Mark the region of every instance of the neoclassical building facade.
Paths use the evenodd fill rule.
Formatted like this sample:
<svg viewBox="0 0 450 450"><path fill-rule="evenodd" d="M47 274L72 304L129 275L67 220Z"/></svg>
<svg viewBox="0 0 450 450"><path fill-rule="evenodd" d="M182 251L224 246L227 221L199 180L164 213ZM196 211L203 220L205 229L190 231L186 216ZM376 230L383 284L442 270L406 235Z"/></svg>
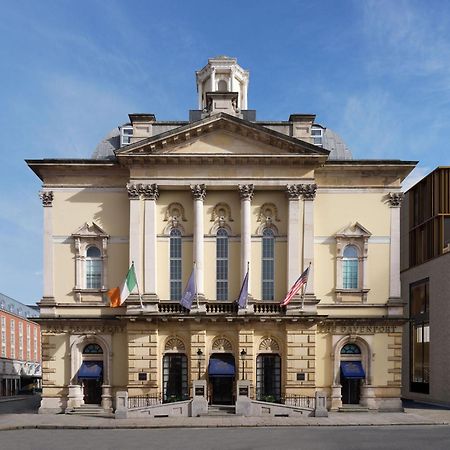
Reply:
<svg viewBox="0 0 450 450"><path fill-rule="evenodd" d="M42 412L60 412L85 404L99 404L106 410L113 408L116 391L127 391L130 396L148 395L166 402L191 398L193 380L206 380L210 404L234 404L236 379L249 380L252 398L278 403L293 395L312 396L318 390L326 392L330 409L352 405L372 409L400 409L403 306L400 293L399 250L399 212L402 182L416 162L393 160L355 160L340 138L308 114L292 114L287 121L271 122L257 121L255 111L247 108L248 73L232 58L218 56L197 73L198 109L190 112L188 121L157 121L153 114L130 114L130 121L109 134L99 145L91 159L39 160L26 161L43 183L41 194L44 213L44 293L40 305L43 351L43 383ZM110 308L106 291L120 284L134 261L141 299L135 291L120 308ZM307 266L312 265L304 295L295 297L287 307L279 307L290 287ZM195 264L197 298L189 312L178 303ZM239 310L235 304L249 266L249 294L247 307Z"/></svg>

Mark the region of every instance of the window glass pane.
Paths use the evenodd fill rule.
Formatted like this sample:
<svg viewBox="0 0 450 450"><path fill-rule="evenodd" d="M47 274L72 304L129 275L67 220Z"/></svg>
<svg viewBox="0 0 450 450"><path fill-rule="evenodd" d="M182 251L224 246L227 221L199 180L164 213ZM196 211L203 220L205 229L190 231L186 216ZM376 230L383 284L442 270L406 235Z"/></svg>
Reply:
<svg viewBox="0 0 450 450"><path fill-rule="evenodd" d="M356 247L352 245L347 245L344 250L343 254L344 258L357 258L358 256L358 251Z"/></svg>
<svg viewBox="0 0 450 450"><path fill-rule="evenodd" d="M262 246L262 300L274 300L274 235L272 229L267 228L263 231Z"/></svg>
<svg viewBox="0 0 450 450"><path fill-rule="evenodd" d="M100 289L101 287L102 279L101 281L102 275L102 261L97 259L86 259L86 288L91 289Z"/></svg>
<svg viewBox="0 0 450 450"><path fill-rule="evenodd" d="M217 231L216 246L216 296L218 300L228 300L228 234L226 230L221 228Z"/></svg>
<svg viewBox="0 0 450 450"><path fill-rule="evenodd" d="M97 258L101 257L101 253L99 249L97 247L93 246L92 246L87 249L86 257L93 257Z"/></svg>
<svg viewBox="0 0 450 450"><path fill-rule="evenodd" d="M343 289L358 289L358 260L349 260L343 259Z"/></svg>
<svg viewBox="0 0 450 450"><path fill-rule="evenodd" d="M176 229L172 229L170 235L170 247L169 251L170 255L170 300L180 300L182 295L182 241L181 234L180 230Z"/></svg>

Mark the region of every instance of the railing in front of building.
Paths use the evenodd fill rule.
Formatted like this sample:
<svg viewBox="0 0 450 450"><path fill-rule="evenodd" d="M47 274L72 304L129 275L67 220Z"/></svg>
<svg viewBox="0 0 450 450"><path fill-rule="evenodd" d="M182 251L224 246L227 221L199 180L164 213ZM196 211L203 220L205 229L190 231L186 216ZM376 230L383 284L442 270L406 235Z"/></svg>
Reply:
<svg viewBox="0 0 450 450"><path fill-rule="evenodd" d="M301 408L314 409L315 407L315 397L304 396L298 395L283 395L281 398L281 403L282 403L288 406L292 406Z"/></svg>
<svg viewBox="0 0 450 450"><path fill-rule="evenodd" d="M278 303L270 302L257 302L249 305L249 310L247 313L258 315L281 315L285 313L285 308ZM238 314L238 306L236 302L230 302L208 301L205 305L206 314ZM168 302L162 302L158 303L158 310L160 314L186 314L187 310L177 301L172 301Z"/></svg>
<svg viewBox="0 0 450 450"><path fill-rule="evenodd" d="M160 394L153 394L155 395L136 396L128 397L128 409L137 408L141 408L149 406L158 405L162 403L162 395Z"/></svg>

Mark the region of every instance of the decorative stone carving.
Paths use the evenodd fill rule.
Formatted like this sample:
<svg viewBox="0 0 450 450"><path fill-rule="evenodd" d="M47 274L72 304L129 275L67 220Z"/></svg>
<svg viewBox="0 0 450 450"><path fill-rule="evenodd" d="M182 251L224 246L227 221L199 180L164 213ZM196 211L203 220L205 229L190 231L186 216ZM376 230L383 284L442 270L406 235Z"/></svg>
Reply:
<svg viewBox="0 0 450 450"><path fill-rule="evenodd" d="M390 207L400 207L404 197L404 193L400 192L389 192L387 201L388 200Z"/></svg>
<svg viewBox="0 0 450 450"><path fill-rule="evenodd" d="M215 205L212 211L211 217L210 221L213 222L217 221L225 223L228 222L233 222L233 219L231 215L231 210L230 206L226 203L221 202ZM224 225L219 225L222 226Z"/></svg>
<svg viewBox="0 0 450 450"><path fill-rule="evenodd" d="M187 220L185 216L185 212L184 208L181 204L177 202L172 202L174 203L169 204L166 210L165 214L164 221L172 221L176 219L179 221L180 219L184 222L188 221Z"/></svg>
<svg viewBox="0 0 450 450"><path fill-rule="evenodd" d="M232 346L230 342L230 341L225 338L221 337L222 338L216 338L213 343L212 346L212 350L214 351L231 352L232 350Z"/></svg>
<svg viewBox="0 0 450 450"><path fill-rule="evenodd" d="M194 184L196 185L191 185L190 187L195 200L204 200L206 196L206 189L205 184Z"/></svg>
<svg viewBox="0 0 450 450"><path fill-rule="evenodd" d="M155 184L143 184L139 186L139 193L141 193L142 197L147 200L154 200L156 201L159 197L159 190L157 184L153 183Z"/></svg>
<svg viewBox="0 0 450 450"><path fill-rule="evenodd" d="M268 225L272 224L273 222L274 221L279 222L280 220L278 216L278 210L275 204L271 203L264 203L260 208L258 215L257 221L260 222L264 222Z"/></svg>
<svg viewBox="0 0 450 450"><path fill-rule="evenodd" d="M279 351L279 346L277 342L272 338L270 337L265 337L261 342L259 348L260 351L277 352Z"/></svg>
<svg viewBox="0 0 450 450"><path fill-rule="evenodd" d="M140 196L139 187L141 185L128 183L126 186L128 194L129 199L131 200L135 200L139 199Z"/></svg>
<svg viewBox="0 0 450 450"><path fill-rule="evenodd" d="M240 197L241 199L250 200L253 198L254 190L254 185L252 184L245 184L243 185L239 185Z"/></svg>
<svg viewBox="0 0 450 450"><path fill-rule="evenodd" d="M165 345L165 351L178 352L184 352L185 350L185 346L183 342L179 338L175 337L168 339Z"/></svg>
<svg viewBox="0 0 450 450"><path fill-rule="evenodd" d="M316 195L317 185L315 184L302 184L304 185L300 185L300 192L303 196L303 200L307 200L312 201L314 200Z"/></svg>
<svg viewBox="0 0 450 450"><path fill-rule="evenodd" d="M286 193L289 200L298 200L300 196L301 192L300 191L300 186L298 185L287 185L286 189Z"/></svg>
<svg viewBox="0 0 450 450"><path fill-rule="evenodd" d="M53 191L41 191L39 194L39 196L42 201L43 206L46 207L50 207L52 206L53 198L54 198Z"/></svg>

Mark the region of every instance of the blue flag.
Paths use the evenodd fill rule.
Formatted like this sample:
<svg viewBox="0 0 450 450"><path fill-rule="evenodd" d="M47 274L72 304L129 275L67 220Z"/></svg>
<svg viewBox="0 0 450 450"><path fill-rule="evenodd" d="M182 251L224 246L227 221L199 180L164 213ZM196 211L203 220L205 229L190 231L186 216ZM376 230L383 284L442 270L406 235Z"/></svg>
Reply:
<svg viewBox="0 0 450 450"><path fill-rule="evenodd" d="M247 269L246 275L245 275L242 286L240 292L239 297L237 301L240 309L246 308L247 304L248 294L248 287L249 269Z"/></svg>
<svg viewBox="0 0 450 450"><path fill-rule="evenodd" d="M192 304L194 299L196 295L195 276L195 270L193 269L185 289L181 298L180 303L183 307L189 310L191 310Z"/></svg>

